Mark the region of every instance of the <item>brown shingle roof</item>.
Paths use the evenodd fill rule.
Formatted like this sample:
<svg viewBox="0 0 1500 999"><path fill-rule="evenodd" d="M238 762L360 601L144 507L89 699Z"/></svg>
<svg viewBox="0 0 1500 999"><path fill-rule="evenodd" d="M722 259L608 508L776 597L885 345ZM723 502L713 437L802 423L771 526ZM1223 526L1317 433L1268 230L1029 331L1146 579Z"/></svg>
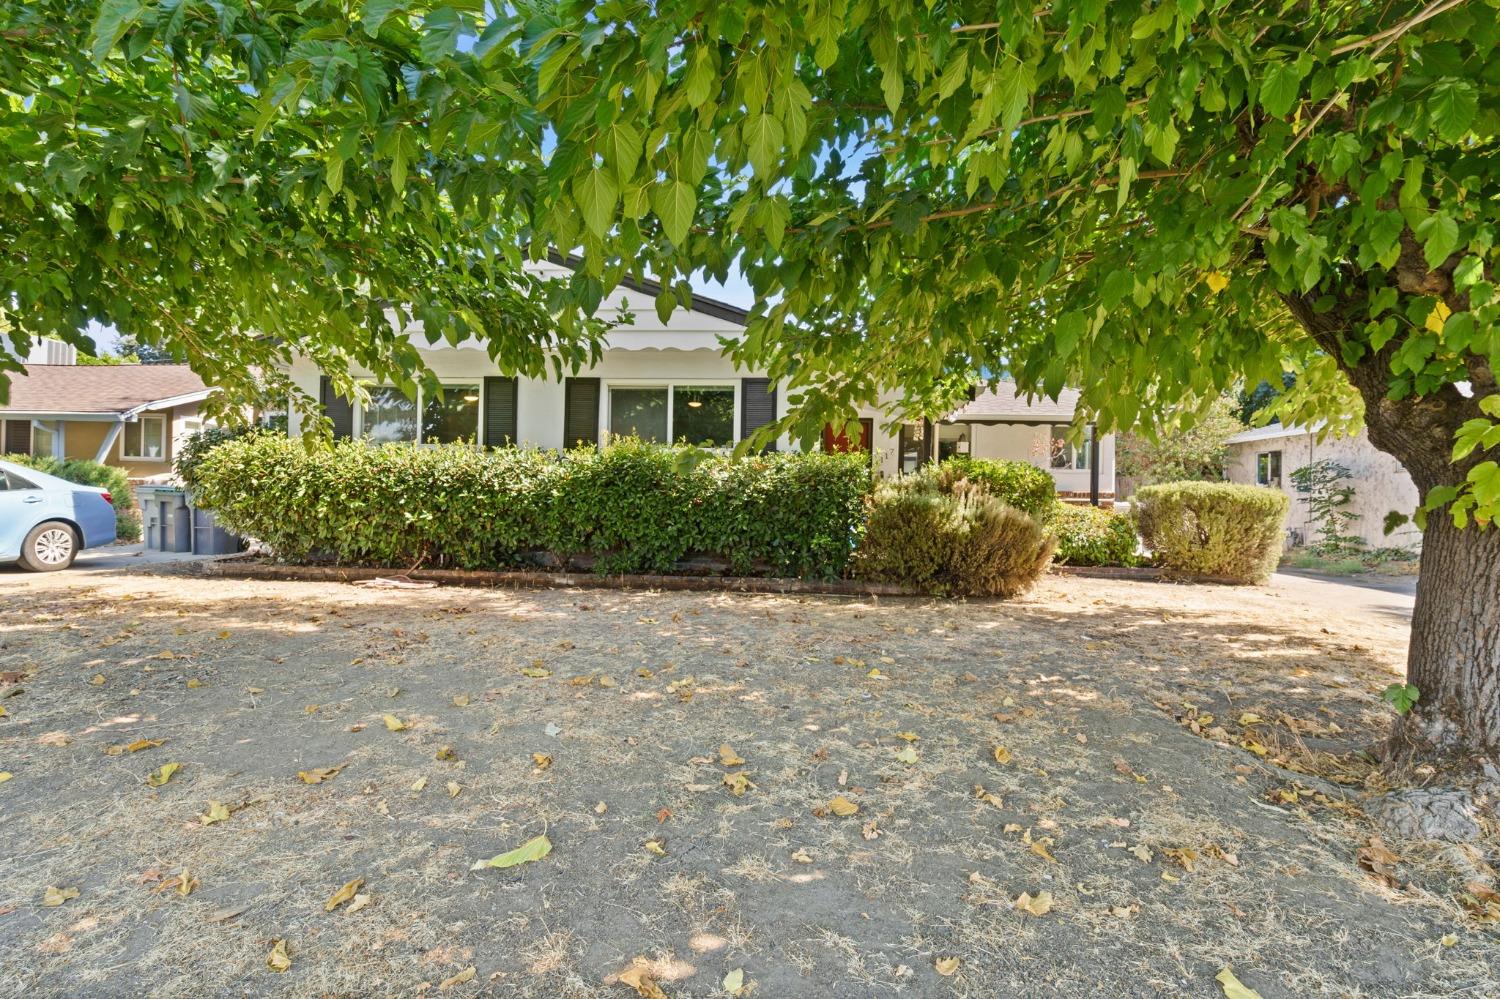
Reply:
<svg viewBox="0 0 1500 999"><path fill-rule="evenodd" d="M62 413L119 414L159 400L205 391L207 387L200 377L182 364L96 366L28 364L24 375L11 374L9 405L0 406L0 413Z"/></svg>
<svg viewBox="0 0 1500 999"><path fill-rule="evenodd" d="M1019 397L1014 382L999 382L993 389L980 392L973 401L953 412L947 419L954 421L981 421L1009 419L1066 423L1073 419L1080 392L1070 389L1063 389L1056 400L1040 397L1027 400Z"/></svg>

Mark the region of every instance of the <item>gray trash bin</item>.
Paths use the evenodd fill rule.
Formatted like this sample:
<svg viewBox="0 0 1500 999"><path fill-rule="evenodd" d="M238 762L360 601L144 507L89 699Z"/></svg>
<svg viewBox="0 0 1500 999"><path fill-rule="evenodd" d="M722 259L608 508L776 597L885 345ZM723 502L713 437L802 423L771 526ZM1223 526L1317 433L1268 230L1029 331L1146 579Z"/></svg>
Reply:
<svg viewBox="0 0 1500 999"><path fill-rule="evenodd" d="M234 554L240 551L241 543L240 537L221 527L209 511L190 507L192 526L192 552L201 555L215 555Z"/></svg>
<svg viewBox="0 0 1500 999"><path fill-rule="evenodd" d="M146 550L168 552L191 552L193 539L191 513L185 492L179 488L167 486L142 486L137 488L137 498L142 512L144 541Z"/></svg>

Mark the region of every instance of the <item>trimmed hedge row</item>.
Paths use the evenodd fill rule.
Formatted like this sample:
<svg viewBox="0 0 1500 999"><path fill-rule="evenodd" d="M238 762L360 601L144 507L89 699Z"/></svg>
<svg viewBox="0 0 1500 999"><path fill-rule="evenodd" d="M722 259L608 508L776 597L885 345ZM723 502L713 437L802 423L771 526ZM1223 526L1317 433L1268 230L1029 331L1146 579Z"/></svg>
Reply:
<svg viewBox="0 0 1500 999"><path fill-rule="evenodd" d="M118 541L135 542L142 538L142 524L127 473L122 469L90 460L61 458L51 456L14 454L4 455L4 459L77 484L101 487L110 493L116 513L116 536Z"/></svg>
<svg viewBox="0 0 1500 999"><path fill-rule="evenodd" d="M581 449L564 454L524 448L485 450L465 445L426 447L340 442L328 447L265 433L221 443L200 457L193 474L195 503L214 512L227 529L264 541L281 557L295 562L324 554L348 564L496 568L524 563L538 553L564 560L592 557L599 572L666 572L685 557L706 556L726 560L734 573L761 571L809 577L843 576L863 520L863 500L870 487L869 470L859 455L777 453L738 459L690 448L622 440L602 449Z"/></svg>
<svg viewBox="0 0 1500 999"><path fill-rule="evenodd" d="M1188 574L1217 577L1245 583L1263 583L1276 568L1283 550L1284 526L1290 500L1281 490L1246 485L1189 481L1148 486L1136 492L1132 502L1142 538L1163 568Z"/></svg>

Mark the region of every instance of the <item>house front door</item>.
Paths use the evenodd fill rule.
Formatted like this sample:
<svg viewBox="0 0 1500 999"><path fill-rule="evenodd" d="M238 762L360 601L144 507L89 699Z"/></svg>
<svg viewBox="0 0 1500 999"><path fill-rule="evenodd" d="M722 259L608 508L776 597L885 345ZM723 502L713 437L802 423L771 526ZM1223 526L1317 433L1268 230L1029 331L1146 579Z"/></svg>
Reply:
<svg viewBox="0 0 1500 999"><path fill-rule="evenodd" d="M859 439L857 444L851 440L846 428L836 434L832 424L825 424L822 433L823 448L826 452L839 453L870 453L873 434L873 418L862 418L858 421L860 428Z"/></svg>

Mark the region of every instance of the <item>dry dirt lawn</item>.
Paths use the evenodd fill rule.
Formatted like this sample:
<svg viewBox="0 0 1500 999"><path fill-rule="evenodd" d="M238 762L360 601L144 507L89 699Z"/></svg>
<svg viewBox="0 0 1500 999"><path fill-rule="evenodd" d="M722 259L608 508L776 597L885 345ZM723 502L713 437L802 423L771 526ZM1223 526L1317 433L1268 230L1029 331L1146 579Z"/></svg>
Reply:
<svg viewBox="0 0 1500 999"><path fill-rule="evenodd" d="M1495 840L1464 848L1390 841L1373 851L1361 804L1381 780L1360 755L1388 720L1377 694L1399 669L1406 633L1399 614L1331 611L1276 588L1245 590L1052 577L1022 601L999 603L584 591L380 590L347 585L228 581L180 571L0 578L0 770L14 775L0 786L0 995L631 997L642 967L670 998L724 996L740 971L740 996L1220 996L1223 968L1263 996L1493 996L1500 992L1500 935L1461 904L1463 886L1492 876ZM545 834L551 854L504 870L472 866ZM357 893L330 912L330 897L357 878ZM298 778L319 768L341 768L317 784ZM267 965L279 940L290 969ZM49 907L48 888L78 893ZM833 814L839 796L859 811Z"/></svg>

